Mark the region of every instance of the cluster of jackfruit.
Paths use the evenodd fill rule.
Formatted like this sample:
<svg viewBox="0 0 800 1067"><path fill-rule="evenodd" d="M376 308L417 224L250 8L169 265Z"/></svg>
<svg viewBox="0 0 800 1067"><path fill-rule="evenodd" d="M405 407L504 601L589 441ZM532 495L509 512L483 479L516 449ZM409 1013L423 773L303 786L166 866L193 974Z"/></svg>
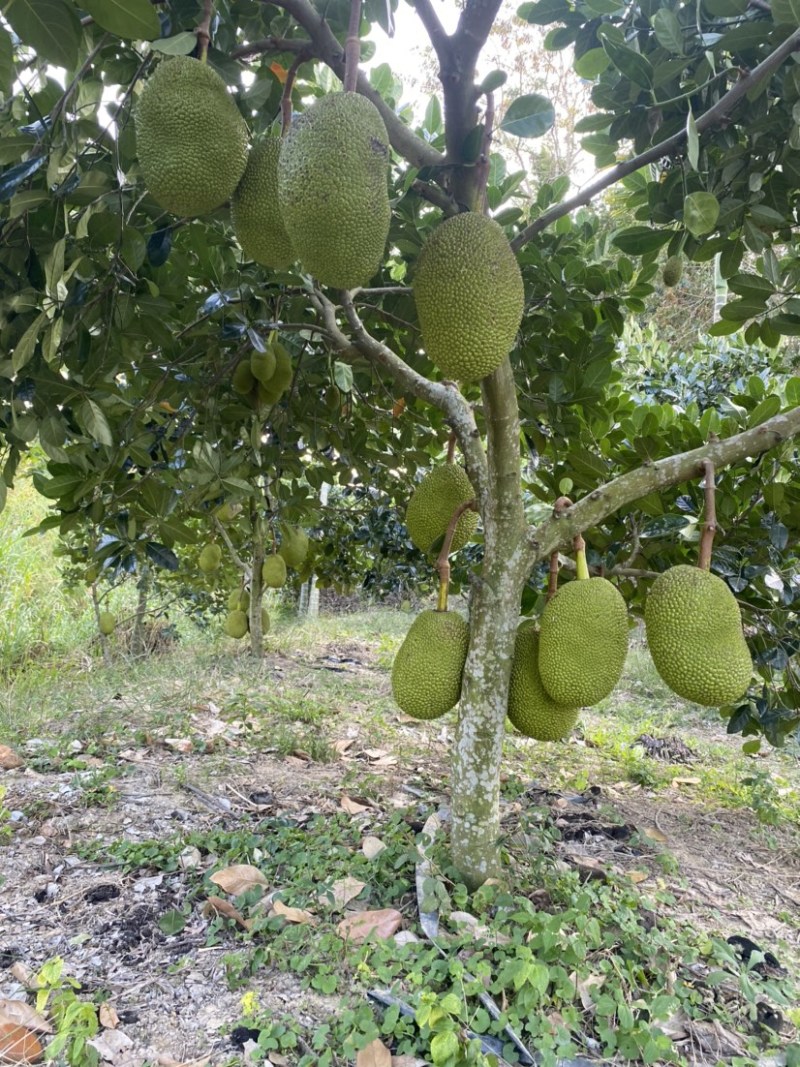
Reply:
<svg viewBox="0 0 800 1067"><path fill-rule="evenodd" d="M228 610L223 625L223 629L226 635L237 640L244 638L250 630L249 610L250 606L250 595L248 590L244 588L232 592L228 599L227 606ZM270 630L271 620L267 608L262 606L261 615L261 622L262 636L266 636Z"/></svg>
<svg viewBox="0 0 800 1067"><path fill-rule="evenodd" d="M272 546L276 549L266 557L261 568L261 578L262 586L267 589L279 589L285 585L287 578L287 566L296 569L301 567L307 556L309 545L307 534L300 528L285 523L280 526L280 544ZM243 638L249 632L249 616L250 594L247 589L233 591L230 596L227 604L228 610L223 626L224 631L228 636L238 639ZM267 635L270 625L270 617L266 608L262 608L262 634Z"/></svg>
<svg viewBox="0 0 800 1067"><path fill-rule="evenodd" d="M249 358L245 358L240 361L233 372L231 383L233 390L240 395L248 398L255 408L259 410L270 407L277 403L292 383L293 375L292 357L273 331L262 351L253 350Z"/></svg>

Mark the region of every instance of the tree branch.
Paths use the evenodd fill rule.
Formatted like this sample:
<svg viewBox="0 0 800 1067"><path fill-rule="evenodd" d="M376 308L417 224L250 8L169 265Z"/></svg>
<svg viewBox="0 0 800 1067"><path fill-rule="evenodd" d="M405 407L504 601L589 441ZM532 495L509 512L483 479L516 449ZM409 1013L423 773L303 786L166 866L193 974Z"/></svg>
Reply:
<svg viewBox="0 0 800 1067"><path fill-rule="evenodd" d="M623 507L655 491L691 480L703 473L705 461L710 461L718 468L730 466L750 456L757 456L800 434L800 405L790 411L777 415L754 428L720 441L712 441L699 448L645 465L598 488L558 516L549 519L528 532L528 553L531 566L550 555L552 551L565 544L577 533L597 524Z"/></svg>
<svg viewBox="0 0 800 1067"><path fill-rule="evenodd" d="M423 24L437 57L441 63L451 42L451 38L446 33L437 13L429 0L411 0L412 5Z"/></svg>
<svg viewBox="0 0 800 1067"><path fill-rule="evenodd" d="M316 54L311 41L301 38L295 39L283 38L271 36L248 44L239 46L230 51L230 58L239 60L266 53L280 53L285 52L298 55L304 54L311 58L315 58Z"/></svg>
<svg viewBox="0 0 800 1067"><path fill-rule="evenodd" d="M417 167L442 166L445 158L411 131L373 87L364 73L359 72L356 90L374 104L384 120L392 147L402 156ZM275 4L283 9L303 28L310 38L312 54L330 67L339 78L345 80L345 56L341 45L322 16L318 13L309 0L274 0Z"/></svg>
<svg viewBox="0 0 800 1067"><path fill-rule="evenodd" d="M457 435L465 460L468 474L475 488L482 513L484 503L488 498L488 470L486 457L472 409L457 388L449 384L433 382L417 372L387 346L371 336L361 321L350 294L342 294L342 306L353 334L352 340L343 333L336 322L334 305L321 293L315 292L313 301L323 317L323 321L329 333L336 334L336 345L342 352L354 346L373 363L389 371L395 381L410 392L436 407L445 414L446 420Z"/></svg>
<svg viewBox="0 0 800 1067"><path fill-rule="evenodd" d="M473 66L487 40L501 5L501 0L467 0L462 11L454 37L459 58L464 65Z"/></svg>
<svg viewBox="0 0 800 1067"><path fill-rule="evenodd" d="M516 252L534 237L560 218L589 203L602 191L651 162L674 154L686 140L687 132L683 129L651 148L602 172L581 191L545 212L526 227L511 242L512 249ZM800 49L800 30L799 28L748 74L740 78L730 90L696 120L697 132L701 133L726 120L736 105L751 89L777 70L788 57Z"/></svg>

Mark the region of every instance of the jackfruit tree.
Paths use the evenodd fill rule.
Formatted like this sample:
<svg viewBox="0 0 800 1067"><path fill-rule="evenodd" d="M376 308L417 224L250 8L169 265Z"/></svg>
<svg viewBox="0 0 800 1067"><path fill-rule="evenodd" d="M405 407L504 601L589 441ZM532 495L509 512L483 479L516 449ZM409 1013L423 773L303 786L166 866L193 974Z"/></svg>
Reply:
<svg viewBox="0 0 800 1067"><path fill-rule="evenodd" d="M452 564L469 586L469 620L421 616L397 665L396 691L409 708L453 716L451 848L467 884L479 885L498 864L500 766L507 710L521 730L536 735L541 708L570 728L574 706L612 685L621 642L609 633L609 672L592 691L546 691L544 599L550 557L586 534L588 576L563 577L547 616L558 620L571 599L620 618L617 591L637 616L658 573L667 575L651 639L670 656L678 614L721 624L723 648L735 634L737 670L745 664L736 617L714 578L739 600L757 678L727 711L729 730L780 741L800 720L800 689L794 671L800 478L794 439L800 431L800 379L792 371L800 325L800 245L798 239L800 40L797 0L574 4L566 0L530 0L519 6L516 27L531 48L566 52L590 102L573 128L597 174L522 175L504 147L514 137L532 146L554 125L554 108L540 92L519 94L480 61L500 0L466 0L450 33L431 1L314 5L308 0L201 5L143 0L95 0L89 15L71 0L48 0L46 24L36 14L39 0L16 0L0 13L0 504L24 453L36 444L45 458L38 476L62 533L122 521L148 531L147 549L198 573L202 545L224 545L221 572L238 555L241 572L225 586L229 631L261 634L263 553L308 569L319 544L300 565L284 528L327 527L318 502L322 485L374 489L403 508L445 464L458 469L464 525L479 524ZM649 352L640 350L648 304L687 286L695 265L714 261L730 293L711 335L745 345L744 370L713 391L701 389L709 338L684 358L680 381L654 382ZM383 41L395 22L420 22L436 55L442 86L420 117L389 63L369 62L368 32ZM703 518L701 478L708 460L716 469L718 536L710 572L683 580ZM703 675L691 698L717 697L718 652L711 648L681 675ZM443 519L423 511L421 565L432 575ZM415 706L414 661L439 681L435 705ZM259 203L277 184L277 199L259 225ZM442 628L447 654L431 659L432 636ZM280 141L277 176L268 169L271 141ZM519 619L542 613L541 635ZM570 677L568 656L555 673Z"/></svg>

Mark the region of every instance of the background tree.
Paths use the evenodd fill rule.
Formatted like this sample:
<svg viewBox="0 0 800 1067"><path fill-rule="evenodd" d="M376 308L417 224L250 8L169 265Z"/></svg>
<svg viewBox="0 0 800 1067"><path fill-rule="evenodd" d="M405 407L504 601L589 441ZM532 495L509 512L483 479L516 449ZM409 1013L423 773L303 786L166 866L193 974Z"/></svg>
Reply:
<svg viewBox="0 0 800 1067"><path fill-rule="evenodd" d="M733 296L712 333L746 331L769 346L800 331L795 234L800 165L795 113L800 97L796 0L743 8L737 0L696 3L578 6L559 0L523 4L520 17L547 30L550 48L574 48L574 61L593 82L590 111L574 125L602 171L571 197L565 182L542 182L532 203L515 198L520 180L492 163L493 82L478 83L476 65L499 5L468 0L452 36L445 33L429 0L414 5L435 49L443 90L444 130L431 141L396 112L397 82L385 65L358 74L356 88L382 112L394 153L390 249L372 288L337 294L295 269L269 272L243 259L232 238L226 210L193 221L165 216L141 183L130 110L156 54L204 53L230 85L254 135L263 134L285 105L299 108L344 76L350 5L326 5L323 17L308 0L242 1L201 12L187 0L119 6L94 0L87 11L66 0L15 0L1 8L13 34L0 31L0 81L6 94L0 127L3 281L0 376L5 484L11 484L21 456L37 435L49 457L48 492L67 524L100 495L148 513L166 549L195 538L185 520L213 506L235 484L248 506L259 551L264 521L314 511L318 486L361 480L403 500L415 476L455 433L483 520L483 557L472 584L469 649L453 753L453 855L468 884L476 886L497 866L499 774L511 657L521 602L529 603L549 555L583 531L607 574L618 571L633 607L640 610L647 574L694 555L673 520L699 511L697 483L706 460L716 464L730 575L745 574L764 537L780 556L800 518L794 435L800 432L800 383L794 378L768 394L750 382L733 411L664 404L620 387L616 343L628 315L643 312L664 252L706 261L717 255ZM425 240L445 215L484 208L484 199L503 220L523 273L527 308L514 352L477 387L443 384L422 350L414 302L405 281ZM238 358L274 330L292 355L293 384L268 414L246 409L229 384ZM732 717L735 729L766 730L777 740L797 722L798 693L788 672L775 700L757 692ZM773 649L794 626L793 583L755 588L768 621L753 640L757 649ZM518 97L500 125L518 136L542 136L553 122L553 109L539 94ZM584 209L613 184L624 181L632 223L613 231ZM186 440L161 464L151 455L162 423L177 412L187 419ZM550 504L567 481L576 504L531 526L526 515L526 492ZM251 450L276 495L266 502L263 475L241 477L239 454ZM361 12L361 29L386 19L385 6L368 1ZM642 516L664 520L642 538ZM746 250L756 256L755 270L741 270ZM673 159L655 178L647 166Z"/></svg>

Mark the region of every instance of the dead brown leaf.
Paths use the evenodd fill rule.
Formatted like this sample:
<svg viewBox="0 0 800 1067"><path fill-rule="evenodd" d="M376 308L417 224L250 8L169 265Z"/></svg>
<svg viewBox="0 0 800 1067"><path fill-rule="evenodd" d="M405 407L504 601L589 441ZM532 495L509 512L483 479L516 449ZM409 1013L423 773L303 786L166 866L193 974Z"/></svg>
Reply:
<svg viewBox="0 0 800 1067"><path fill-rule="evenodd" d="M318 895L321 901L328 902L331 896L336 907L343 908L352 900L356 898L367 884L349 876L335 882L327 889L321 891Z"/></svg>
<svg viewBox="0 0 800 1067"><path fill-rule="evenodd" d="M40 984L33 970L20 960L18 960L9 969L9 974L27 989L31 990L35 990L39 988Z"/></svg>
<svg viewBox="0 0 800 1067"><path fill-rule="evenodd" d="M700 785L702 780L698 777L675 777L672 781L672 785Z"/></svg>
<svg viewBox="0 0 800 1067"><path fill-rule="evenodd" d="M668 842L668 836L656 827L646 827L641 832L650 840L663 844Z"/></svg>
<svg viewBox="0 0 800 1067"><path fill-rule="evenodd" d="M354 739L350 738L348 739L340 739L334 742L332 747L336 753L342 756L354 745Z"/></svg>
<svg viewBox="0 0 800 1067"><path fill-rule="evenodd" d="M244 864L236 864L216 872L210 877L210 881L221 888L224 892L237 896L257 885L266 887L268 883L262 871L252 865Z"/></svg>
<svg viewBox="0 0 800 1067"><path fill-rule="evenodd" d="M236 908L224 899L213 895L208 898L203 906L202 911L203 916L207 918L213 918L217 916L221 916L233 920L244 929L249 930L252 924L250 920L246 920Z"/></svg>
<svg viewBox="0 0 800 1067"><path fill-rule="evenodd" d="M388 939L398 930L402 922L402 914L395 909L387 908L352 913L344 918L337 926L337 933L344 939L357 943L361 943L371 936L383 939Z"/></svg>
<svg viewBox="0 0 800 1067"><path fill-rule="evenodd" d="M190 1061L179 1061L175 1059L167 1054L160 1054L156 1061L159 1067L208 1067L210 1061L210 1057L204 1057Z"/></svg>
<svg viewBox="0 0 800 1067"><path fill-rule="evenodd" d="M343 795L340 800L340 808L347 813L351 815L356 815L369 810L369 806L358 802L347 795Z"/></svg>
<svg viewBox="0 0 800 1067"><path fill-rule="evenodd" d="M0 1023L10 1023L21 1026L33 1031L50 1034L54 1032L54 1028L47 1020L24 1001L12 999L0 999Z"/></svg>
<svg viewBox="0 0 800 1067"><path fill-rule="evenodd" d="M389 750L382 749L378 748L379 749L364 749L362 754L373 760L377 760L389 755Z"/></svg>
<svg viewBox="0 0 800 1067"><path fill-rule="evenodd" d="M369 835L362 840L361 847L363 852L367 859L373 859L385 849L386 845L378 837Z"/></svg>
<svg viewBox="0 0 800 1067"><path fill-rule="evenodd" d="M184 754L192 753L193 747L193 743L191 738L185 737L179 738L164 738L162 744L169 749Z"/></svg>
<svg viewBox="0 0 800 1067"><path fill-rule="evenodd" d="M639 884L648 878L650 874L646 871L638 870L631 870L626 872L626 877L635 884Z"/></svg>
<svg viewBox="0 0 800 1067"><path fill-rule="evenodd" d="M0 1063L7 1064L32 1064L40 1061L44 1052L42 1044L31 1030L10 1022L0 1023Z"/></svg>
<svg viewBox="0 0 800 1067"><path fill-rule="evenodd" d="M115 1029L119 1024L119 1017L113 1005L104 1001L100 1006L98 1013L98 1018L101 1026L107 1029Z"/></svg>
<svg viewBox="0 0 800 1067"><path fill-rule="evenodd" d="M286 921L291 923L316 926L320 920L310 911L285 905L281 900L275 900L269 913L270 917L277 916L283 917Z"/></svg>
<svg viewBox="0 0 800 1067"><path fill-rule="evenodd" d="M390 1051L379 1039L376 1039L359 1051L356 1058L356 1067L391 1067L392 1059Z"/></svg>
<svg viewBox="0 0 800 1067"><path fill-rule="evenodd" d="M12 749L5 745L0 745L0 769L5 770L12 770L23 766L25 761Z"/></svg>
<svg viewBox="0 0 800 1067"><path fill-rule="evenodd" d="M409 1055L391 1056L391 1067L426 1067L426 1060Z"/></svg>

